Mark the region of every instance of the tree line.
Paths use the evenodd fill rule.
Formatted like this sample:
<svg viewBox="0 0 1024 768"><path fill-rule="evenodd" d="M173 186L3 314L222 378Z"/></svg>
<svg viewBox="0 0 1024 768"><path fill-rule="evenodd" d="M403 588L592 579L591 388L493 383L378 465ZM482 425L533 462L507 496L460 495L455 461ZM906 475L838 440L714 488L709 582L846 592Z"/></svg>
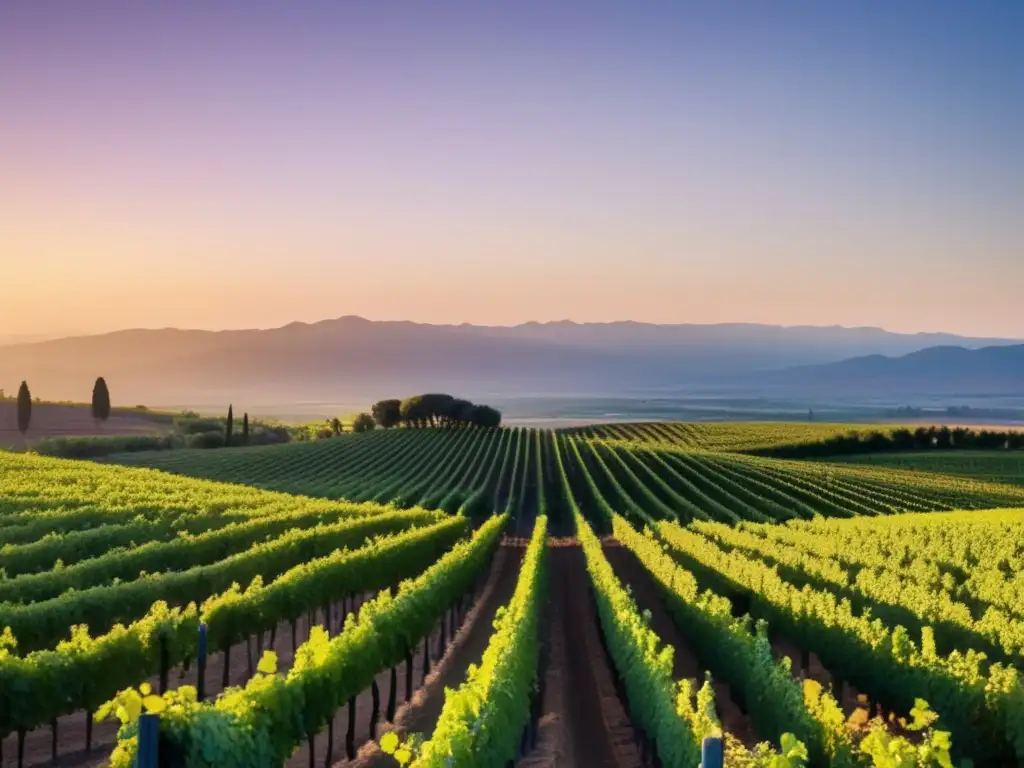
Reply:
<svg viewBox="0 0 1024 768"><path fill-rule="evenodd" d="M379 401L372 406L370 415L376 425L382 428L389 428L398 426L413 427L465 427L469 426L487 428L500 426L502 418L500 411L488 405L476 404L464 399L441 393L429 393L411 396L401 400L395 399L387 399Z"/></svg>
<svg viewBox="0 0 1024 768"><path fill-rule="evenodd" d="M755 454L777 458L801 459L881 452L922 451L935 449L982 450L1024 450L1024 432L1011 430L976 430L964 427L951 428L947 426L922 426L915 429L901 427L886 431L877 430L855 431L811 442L792 444L751 451Z"/></svg>

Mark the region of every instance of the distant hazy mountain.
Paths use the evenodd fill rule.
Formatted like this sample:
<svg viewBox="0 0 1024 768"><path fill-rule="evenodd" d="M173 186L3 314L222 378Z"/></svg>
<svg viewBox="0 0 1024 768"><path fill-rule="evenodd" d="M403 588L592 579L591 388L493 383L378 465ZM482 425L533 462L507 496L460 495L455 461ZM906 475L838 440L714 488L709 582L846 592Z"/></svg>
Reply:
<svg viewBox="0 0 1024 768"><path fill-rule="evenodd" d="M310 324L294 323L277 329L229 331L135 330L0 347L0 387L12 391L23 378L43 397L87 399L96 375L105 376L118 402L132 403L278 402L382 397L429 389L454 390L467 396L493 394L606 394L676 387L723 378L741 380L754 371L833 362L860 355L905 353L942 343L971 347L1014 343L1003 339L974 339L938 334L899 335L875 328L787 327L744 324L700 325L656 325L628 322L595 324L531 323L513 327L440 326L402 322L372 322L356 316Z"/></svg>
<svg viewBox="0 0 1024 768"><path fill-rule="evenodd" d="M62 334L53 333L49 334L8 334L0 333L0 346L30 343L65 337L70 335L66 333Z"/></svg>
<svg viewBox="0 0 1024 768"><path fill-rule="evenodd" d="M924 394L935 395L1010 394L1024 396L1024 344L969 349L959 346L935 346L898 357L889 357L877 354L850 359L830 364L800 367L753 376L753 385L803 393L820 393L836 396L855 394L868 397L874 393L887 396Z"/></svg>

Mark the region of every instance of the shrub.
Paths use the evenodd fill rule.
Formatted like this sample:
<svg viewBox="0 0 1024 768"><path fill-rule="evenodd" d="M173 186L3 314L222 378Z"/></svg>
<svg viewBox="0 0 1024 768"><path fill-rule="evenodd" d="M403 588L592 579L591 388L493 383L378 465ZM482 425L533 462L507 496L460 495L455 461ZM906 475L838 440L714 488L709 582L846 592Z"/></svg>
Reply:
<svg viewBox="0 0 1024 768"><path fill-rule="evenodd" d="M225 425L225 420L221 418L184 417L177 420L177 427L184 435L196 435L201 433L214 432L223 432Z"/></svg>
<svg viewBox="0 0 1024 768"><path fill-rule="evenodd" d="M292 438L292 434L288 427L277 425L260 424L255 422L250 424L250 430L249 445L265 445L291 442Z"/></svg>
<svg viewBox="0 0 1024 768"><path fill-rule="evenodd" d="M135 435L133 436L103 436L57 437L47 438L38 442L33 448L34 452L47 456L64 458L83 459L101 458L118 453L157 450L164 450L175 447L182 441L177 436Z"/></svg>
<svg viewBox="0 0 1024 768"><path fill-rule="evenodd" d="M209 449L216 448L220 448L225 446L225 436L223 431L219 430L213 431L200 432L189 436L187 443L189 448Z"/></svg>

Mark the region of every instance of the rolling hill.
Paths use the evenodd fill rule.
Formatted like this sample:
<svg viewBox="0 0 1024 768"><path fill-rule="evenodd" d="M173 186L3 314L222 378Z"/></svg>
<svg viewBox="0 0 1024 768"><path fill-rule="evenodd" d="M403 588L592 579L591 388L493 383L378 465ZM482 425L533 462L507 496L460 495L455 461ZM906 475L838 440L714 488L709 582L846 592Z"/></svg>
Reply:
<svg viewBox="0 0 1024 768"><path fill-rule="evenodd" d="M969 349L959 346L935 346L897 357L891 357L875 354L823 365L805 366L764 374L754 380L767 387L789 391L821 392L836 396L854 393L863 395L873 392L904 395L927 395L1024 394L1024 344Z"/></svg>

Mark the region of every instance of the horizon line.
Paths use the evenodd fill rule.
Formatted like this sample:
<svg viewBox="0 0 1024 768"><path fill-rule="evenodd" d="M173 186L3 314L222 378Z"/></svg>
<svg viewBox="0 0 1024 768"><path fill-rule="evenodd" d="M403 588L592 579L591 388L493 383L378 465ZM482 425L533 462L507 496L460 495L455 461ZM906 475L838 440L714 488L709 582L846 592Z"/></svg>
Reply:
<svg viewBox="0 0 1024 768"><path fill-rule="evenodd" d="M625 319L605 321L578 321L567 318L555 320L529 320L512 324L484 324L465 321L458 323L434 323L408 319L373 319L358 315L342 315L311 321L295 320L279 325L257 327L205 328L178 326L147 327L143 326L119 328L110 330L61 333L26 333L10 334L14 337L36 337L29 340L0 341L0 347L27 346L67 340L100 337L128 333L155 332L207 333L211 334L278 331L295 326L307 327L347 321L357 321L368 324L424 326L438 328L468 328L513 330L530 326L616 326L629 325L662 328L717 328L734 327L773 328L783 330L820 330L869 331L907 337L946 336L967 340L1024 342L1022 338L1013 335L1003 336L989 336L969 335L948 331L923 330L919 331L894 331L881 326L867 325L845 325L837 323L813 324L808 323L784 324L751 321L691 322L679 322L663 323Z"/></svg>

